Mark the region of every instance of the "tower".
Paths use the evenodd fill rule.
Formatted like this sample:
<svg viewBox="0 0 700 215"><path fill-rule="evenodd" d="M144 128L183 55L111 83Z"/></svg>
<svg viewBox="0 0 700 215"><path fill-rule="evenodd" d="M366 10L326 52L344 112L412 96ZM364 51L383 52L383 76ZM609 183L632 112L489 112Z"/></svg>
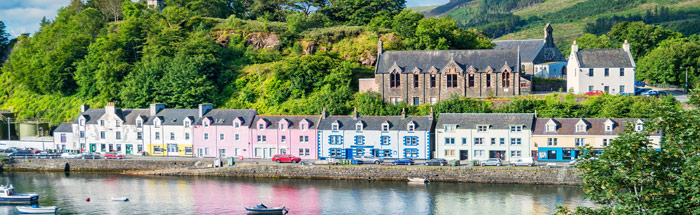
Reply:
<svg viewBox="0 0 700 215"><path fill-rule="evenodd" d="M547 23L544 29L544 37L546 42L549 43L553 43L553 38L552 34L553 30L550 24L551 23Z"/></svg>

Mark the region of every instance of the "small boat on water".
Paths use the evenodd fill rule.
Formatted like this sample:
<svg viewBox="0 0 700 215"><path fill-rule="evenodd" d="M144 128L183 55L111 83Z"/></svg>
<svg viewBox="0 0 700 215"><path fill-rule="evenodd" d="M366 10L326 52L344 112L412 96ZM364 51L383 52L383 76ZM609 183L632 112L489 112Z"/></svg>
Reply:
<svg viewBox="0 0 700 215"><path fill-rule="evenodd" d="M284 206L278 207L268 207L263 204L258 204L258 205L251 207L245 207L245 208L249 213L250 214L286 214L288 213L288 209Z"/></svg>
<svg viewBox="0 0 700 215"><path fill-rule="evenodd" d="M429 183L429 180L426 178L408 178L408 182L411 183Z"/></svg>
<svg viewBox="0 0 700 215"><path fill-rule="evenodd" d="M56 206L54 206L40 207L36 205L31 205L33 206L17 206L16 209L22 214L55 214L60 208Z"/></svg>
<svg viewBox="0 0 700 215"><path fill-rule="evenodd" d="M129 201L129 198L127 197L112 197L112 199L111 197L112 201Z"/></svg>
<svg viewBox="0 0 700 215"><path fill-rule="evenodd" d="M0 203L7 204L29 204L38 202L39 195L34 193L20 194L15 193L15 191L14 187L10 184L11 185L0 185Z"/></svg>

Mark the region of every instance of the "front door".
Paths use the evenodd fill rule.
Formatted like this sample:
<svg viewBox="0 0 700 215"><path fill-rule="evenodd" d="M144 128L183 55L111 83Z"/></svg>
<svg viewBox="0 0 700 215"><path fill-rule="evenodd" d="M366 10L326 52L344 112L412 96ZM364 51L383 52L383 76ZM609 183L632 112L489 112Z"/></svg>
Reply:
<svg viewBox="0 0 700 215"><path fill-rule="evenodd" d="M468 150L460 150L460 160L468 160L468 156L469 152Z"/></svg>
<svg viewBox="0 0 700 215"><path fill-rule="evenodd" d="M352 159L353 157L353 149L345 149L346 160L347 159Z"/></svg>
<svg viewBox="0 0 700 215"><path fill-rule="evenodd" d="M280 154L287 154L286 148L280 148Z"/></svg>
<svg viewBox="0 0 700 215"><path fill-rule="evenodd" d="M269 148L263 148L263 157L264 159L269 157L268 156L268 155L270 152Z"/></svg>
<svg viewBox="0 0 700 215"><path fill-rule="evenodd" d="M169 156L175 156L179 155L178 148L177 144L167 144L168 149L167 151Z"/></svg>
<svg viewBox="0 0 700 215"><path fill-rule="evenodd" d="M126 150L126 154L132 154L133 152L132 153L133 149L133 145L131 144L126 144L125 148Z"/></svg>
<svg viewBox="0 0 700 215"><path fill-rule="evenodd" d="M198 148L197 151L197 156L199 157L203 157L204 153L203 154L203 149L202 148Z"/></svg>
<svg viewBox="0 0 700 215"><path fill-rule="evenodd" d="M90 144L90 148L89 152L96 152L97 151L96 148L96 144L92 143Z"/></svg>

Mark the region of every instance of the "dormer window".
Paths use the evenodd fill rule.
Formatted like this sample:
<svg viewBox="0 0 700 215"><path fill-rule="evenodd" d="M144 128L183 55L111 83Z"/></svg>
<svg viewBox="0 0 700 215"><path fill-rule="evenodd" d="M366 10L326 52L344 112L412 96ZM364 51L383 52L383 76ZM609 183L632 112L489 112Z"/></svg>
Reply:
<svg viewBox="0 0 700 215"><path fill-rule="evenodd" d="M586 125L576 125L576 132L585 132L586 130Z"/></svg>
<svg viewBox="0 0 700 215"><path fill-rule="evenodd" d="M142 120L138 119L136 122L137 129L138 128L142 128Z"/></svg>
<svg viewBox="0 0 700 215"><path fill-rule="evenodd" d="M160 122L157 118L154 122L154 126L155 128L159 128L160 126Z"/></svg>
<svg viewBox="0 0 700 215"><path fill-rule="evenodd" d="M120 127L121 125L122 124L118 121L115 122L115 127Z"/></svg>
<svg viewBox="0 0 700 215"><path fill-rule="evenodd" d="M104 126L104 120L100 120L100 126Z"/></svg>
<svg viewBox="0 0 700 215"><path fill-rule="evenodd" d="M280 130L285 130L286 124L280 124L279 128L280 126Z"/></svg>
<svg viewBox="0 0 700 215"><path fill-rule="evenodd" d="M239 128L240 127L240 123L238 122L234 122L234 128Z"/></svg>
<svg viewBox="0 0 700 215"><path fill-rule="evenodd" d="M301 130L306 130L307 129L307 125L305 124L301 124Z"/></svg>
<svg viewBox="0 0 700 215"><path fill-rule="evenodd" d="M388 131L389 129L389 124L387 123L383 123L382 126L382 131Z"/></svg>
<svg viewBox="0 0 700 215"><path fill-rule="evenodd" d="M605 131L613 131L613 126L611 125L606 125L605 127Z"/></svg>
<svg viewBox="0 0 700 215"><path fill-rule="evenodd" d="M356 131L362 131L363 130L363 126L361 122L358 122L356 125Z"/></svg>
<svg viewBox="0 0 700 215"><path fill-rule="evenodd" d="M338 131L339 127L339 124L336 122L337 123L333 123L331 127L332 131Z"/></svg>
<svg viewBox="0 0 700 215"><path fill-rule="evenodd" d="M456 128L456 125L444 125L444 130L447 132L454 132Z"/></svg>
<svg viewBox="0 0 700 215"><path fill-rule="evenodd" d="M415 128L415 125L412 123L411 123L407 125L407 128L408 132L414 132Z"/></svg>
<svg viewBox="0 0 700 215"><path fill-rule="evenodd" d="M522 131L522 127L524 126L521 125L511 125L510 127L510 131L513 132L520 132Z"/></svg>
<svg viewBox="0 0 700 215"><path fill-rule="evenodd" d="M84 119L80 119L79 121L79 125L83 126L85 123Z"/></svg>
<svg viewBox="0 0 700 215"><path fill-rule="evenodd" d="M556 130L556 125L546 125L546 131L549 132L555 132Z"/></svg>
<svg viewBox="0 0 700 215"><path fill-rule="evenodd" d="M643 124L636 124L635 129L635 131L639 132L643 130L644 128Z"/></svg>
<svg viewBox="0 0 700 215"><path fill-rule="evenodd" d="M209 127L210 123L209 120L205 120L203 121L203 125L205 128Z"/></svg>
<svg viewBox="0 0 700 215"><path fill-rule="evenodd" d="M488 130L488 126L486 125L478 125L477 128L477 132L487 132Z"/></svg>
<svg viewBox="0 0 700 215"><path fill-rule="evenodd" d="M259 123L258 126L258 130L264 130L265 128L265 127L264 123Z"/></svg>
<svg viewBox="0 0 700 215"><path fill-rule="evenodd" d="M188 120L184 122L184 126L185 128L189 128L191 124L192 123Z"/></svg>

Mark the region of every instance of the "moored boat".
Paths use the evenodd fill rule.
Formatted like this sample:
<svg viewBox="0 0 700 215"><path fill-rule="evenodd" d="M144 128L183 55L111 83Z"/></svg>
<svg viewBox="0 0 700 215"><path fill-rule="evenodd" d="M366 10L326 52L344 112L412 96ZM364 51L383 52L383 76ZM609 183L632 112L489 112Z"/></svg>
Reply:
<svg viewBox="0 0 700 215"><path fill-rule="evenodd" d="M55 206L39 207L35 205L31 206L17 206L16 209L22 214L55 214L59 209L59 207Z"/></svg>
<svg viewBox="0 0 700 215"><path fill-rule="evenodd" d="M127 197L112 197L112 201L129 201L129 198Z"/></svg>
<svg viewBox="0 0 700 215"><path fill-rule="evenodd" d="M408 178L409 183L427 183L430 181L426 178Z"/></svg>
<svg viewBox="0 0 700 215"><path fill-rule="evenodd" d="M15 193L14 187L10 184L11 185L0 185L0 203L9 204L29 204L38 202L39 195L34 193L20 194Z"/></svg>
<svg viewBox="0 0 700 215"><path fill-rule="evenodd" d="M263 204L258 204L258 205L251 207L245 207L245 208L249 213L250 214L286 214L288 213L288 209L284 206L278 207L268 207Z"/></svg>

